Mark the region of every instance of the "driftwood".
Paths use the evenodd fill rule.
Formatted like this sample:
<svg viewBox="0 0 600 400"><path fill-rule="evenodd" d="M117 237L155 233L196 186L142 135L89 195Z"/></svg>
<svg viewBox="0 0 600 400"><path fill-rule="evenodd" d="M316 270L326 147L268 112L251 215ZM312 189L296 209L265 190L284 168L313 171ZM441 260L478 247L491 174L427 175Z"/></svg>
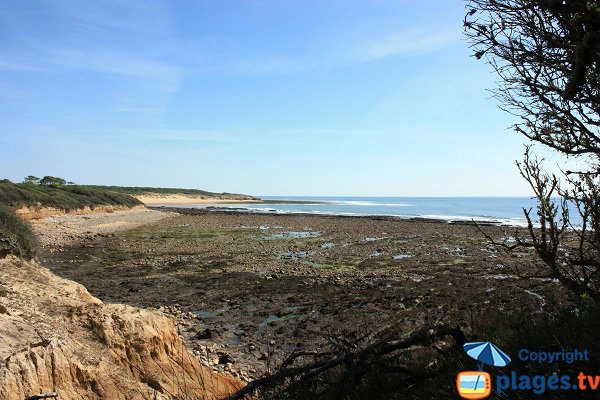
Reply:
<svg viewBox="0 0 600 400"><path fill-rule="evenodd" d="M50 398L54 398L58 397L58 393L54 392L50 392L50 393L41 394L33 395L26 397L25 400L34 400Z"/></svg>
<svg viewBox="0 0 600 400"><path fill-rule="evenodd" d="M253 381L237 392L229 396L224 400L240 400L260 389L272 388L284 383L287 379L294 378L301 380L307 380L341 365L353 364L352 379L353 383L357 383L368 370L372 361L382 358L397 350L406 349L412 346L424 344L434 339L438 339L447 336L451 336L457 344L462 345L465 341L464 333L457 327L450 325L438 325L433 327L423 328L404 338L393 340L382 340L361 348L350 349L342 354L328 353L330 357L312 363L294 367L287 367L297 358L308 355L317 355L313 353L293 353L276 373ZM416 377L427 378L426 374L416 372L396 366L396 372L401 372Z"/></svg>

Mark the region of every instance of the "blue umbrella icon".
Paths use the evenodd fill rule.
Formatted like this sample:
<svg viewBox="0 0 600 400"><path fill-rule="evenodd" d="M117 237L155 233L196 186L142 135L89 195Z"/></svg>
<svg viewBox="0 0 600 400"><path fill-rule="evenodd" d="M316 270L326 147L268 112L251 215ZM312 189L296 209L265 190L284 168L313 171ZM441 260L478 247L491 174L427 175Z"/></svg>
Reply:
<svg viewBox="0 0 600 400"><path fill-rule="evenodd" d="M478 361L478 366L479 370L482 370L484 364L494 366L503 367L509 364L511 360L510 357L491 342L467 342L463 347L465 352L472 358Z"/></svg>

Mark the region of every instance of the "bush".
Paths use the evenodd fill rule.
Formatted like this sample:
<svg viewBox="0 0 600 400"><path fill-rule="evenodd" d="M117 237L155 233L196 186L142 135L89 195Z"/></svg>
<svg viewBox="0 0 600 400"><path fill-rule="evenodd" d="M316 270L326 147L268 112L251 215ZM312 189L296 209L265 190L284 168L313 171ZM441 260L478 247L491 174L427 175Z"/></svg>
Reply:
<svg viewBox="0 0 600 400"><path fill-rule="evenodd" d="M27 183L16 184L6 181L0 181L0 204L11 206L16 208L24 206L43 206L59 208L66 211L88 207L93 208L99 205L120 205L131 207L143 204L136 199L124 193L121 193L104 188L79 185L57 186L35 185Z"/></svg>
<svg viewBox="0 0 600 400"><path fill-rule="evenodd" d="M13 209L0 203L0 258L12 254L23 258L30 259L35 256L37 247L37 242L35 237L29 226L16 215Z"/></svg>
<svg viewBox="0 0 600 400"><path fill-rule="evenodd" d="M475 369L476 361L467 356L460 346L451 347L440 346L441 342L432 346L414 346L393 354L389 357L377 357L359 363L361 357L354 357L334 369L312 369L308 375L302 370L303 364L297 369L298 373L267 387L261 387L256 396L261 400L301 400L309 398L323 400L374 400L451 399L458 398L454 382L459 372ZM468 338L469 341L492 341L513 358L508 368L486 366L485 370L493 375L507 374L513 371L519 375L544 375L549 377L554 374L576 376L579 371L592 371L600 365L600 308L589 299L583 298L577 303L565 308L554 307L553 312L541 313L525 309L507 313L493 310L482 310L474 315ZM538 351L589 350L589 361L547 363L525 362L518 359L519 349ZM508 390L502 394L493 393L488 400L512 399L517 400L539 399L541 395L525 390ZM338 348L332 353L323 348L322 356L327 362L344 354ZM356 372L366 372L358 382L343 394L336 390L346 386L357 376ZM362 345L351 335L345 335L343 341L351 344L353 349ZM597 399L593 392L579 393L581 399ZM548 398L555 398L556 393L547 394Z"/></svg>

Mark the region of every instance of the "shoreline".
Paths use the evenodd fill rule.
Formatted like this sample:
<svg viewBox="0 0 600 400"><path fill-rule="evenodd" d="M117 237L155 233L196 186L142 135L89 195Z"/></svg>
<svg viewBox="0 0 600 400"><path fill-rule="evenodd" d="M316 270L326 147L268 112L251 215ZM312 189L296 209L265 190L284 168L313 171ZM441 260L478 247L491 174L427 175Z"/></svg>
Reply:
<svg viewBox="0 0 600 400"><path fill-rule="evenodd" d="M146 205L150 209L161 211L174 212L185 215L195 215L216 214L233 215L240 214L274 216L284 216L293 215L330 218L353 218L379 220L400 221L406 221L447 224L451 225L488 226L517 227L522 227L522 225L516 224L512 224L508 221L504 220L497 220L489 219L477 220L458 217L452 217L444 218L440 217L400 215L368 214L339 214L335 213L297 212L278 212L275 210L254 210L243 207L222 207L216 206L198 207L177 207L177 205L162 205L158 206L150 205ZM277 201L278 205L283 202Z"/></svg>
<svg viewBox="0 0 600 400"><path fill-rule="evenodd" d="M250 197L246 198L209 197L178 194L168 194L164 195L158 194L149 194L145 195L134 195L134 197L149 207L164 206L190 205L201 204L321 204L324 203L319 201L297 200L274 200L255 198Z"/></svg>
<svg viewBox="0 0 600 400"><path fill-rule="evenodd" d="M395 200L382 200L378 198L365 198L361 200L351 198L337 199L324 197L312 199L308 198L278 198L238 200L231 198L212 199L204 198L196 200L191 197L180 197L146 200L146 207L171 207L179 209L187 209L191 208L209 210L217 212L255 213L264 215L273 214L328 215L350 217L386 217L405 220L430 220L454 224L487 225L495 225L527 228L527 221L520 212L523 204L512 202L477 202L473 203L461 201L451 202L441 201L436 198L432 200L414 201L401 198L392 198Z"/></svg>
<svg viewBox="0 0 600 400"><path fill-rule="evenodd" d="M107 303L121 303L143 308L157 309L175 317L186 345L204 365L247 381L262 376L266 360L281 361L292 351L311 351L326 343L322 332L360 331L375 326L395 325L408 331L430 319L441 319L468 326L465 311L468 307L515 309L526 306L533 310L539 309L539 300L556 293L557 288L552 280L541 281L513 275L511 266L531 259L528 251L517 260L507 257L491 246L472 224L453 224L433 219L405 219L386 216L347 216L238 212L227 209L160 208L151 211L163 211L164 218L110 235L99 235L65 243L60 251L53 251L54 245L44 251L45 264L58 275L81 283L95 296ZM484 231L499 240L507 235L500 226L483 226ZM73 220L96 222L81 216L71 216ZM81 233L95 230L84 224Z"/></svg>

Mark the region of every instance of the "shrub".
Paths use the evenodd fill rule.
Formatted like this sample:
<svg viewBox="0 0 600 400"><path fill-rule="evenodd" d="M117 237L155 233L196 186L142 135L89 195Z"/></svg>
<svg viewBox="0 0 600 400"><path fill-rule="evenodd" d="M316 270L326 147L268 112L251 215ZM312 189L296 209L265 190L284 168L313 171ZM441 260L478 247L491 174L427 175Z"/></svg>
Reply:
<svg viewBox="0 0 600 400"><path fill-rule="evenodd" d="M29 259L33 258L36 254L37 244L36 238L27 224L18 217L10 207L0 204L0 257L4 257L11 254L24 258Z"/></svg>
<svg viewBox="0 0 600 400"><path fill-rule="evenodd" d="M80 185L60 186L35 185L26 183L15 184L7 181L0 181L0 203L17 208L23 206L45 206L58 208L66 211L76 209L101 205L121 205L131 207L143 204L136 199L124 193L121 193L104 188Z"/></svg>

